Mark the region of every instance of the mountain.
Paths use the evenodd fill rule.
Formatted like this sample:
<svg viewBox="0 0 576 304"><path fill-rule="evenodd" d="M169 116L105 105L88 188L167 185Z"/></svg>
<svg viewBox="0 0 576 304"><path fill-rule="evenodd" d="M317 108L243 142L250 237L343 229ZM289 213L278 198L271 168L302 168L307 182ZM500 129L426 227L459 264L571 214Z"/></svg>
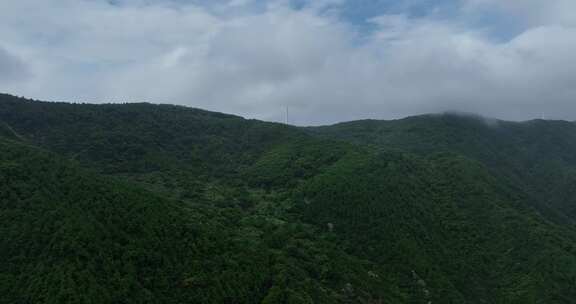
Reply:
<svg viewBox="0 0 576 304"><path fill-rule="evenodd" d="M576 198L574 194L576 159L576 123L564 121L555 121L535 120L523 122L511 122L485 119L479 116L451 114L427 115L392 121L359 121L308 129L313 133L324 137L342 140L359 144L367 144L382 150L394 149L408 152L423 156L441 152L451 152L481 162L495 175L534 197L537 209L553 220L573 224L576 217Z"/></svg>
<svg viewBox="0 0 576 304"><path fill-rule="evenodd" d="M142 104L138 105L100 106L41 103L5 95L0 102L2 122L9 136L1 141L0 174L3 178L2 217L1 268L6 270L0 284L5 295L0 302L60 303L64 302L95 303L280 303L339 303L353 299L388 299L394 303L395 292L381 282L387 279L370 275L379 268L375 264L343 252L329 236L317 234L317 227L298 221L289 221L285 210L287 194L246 185L244 179L257 183L255 175L245 168L270 145L298 142L302 133L281 125L248 121L232 116L179 107ZM346 283L359 287L350 295ZM135 125L132 115L142 115ZM187 134L169 137L168 132Z"/></svg>
<svg viewBox="0 0 576 304"><path fill-rule="evenodd" d="M143 104L96 105L41 102L0 94L0 281L1 303L463 303L572 303L576 295L576 240L574 195L576 138L574 123L555 121L507 122L453 114L417 116L395 121L359 121L323 127L300 128L178 106Z"/></svg>

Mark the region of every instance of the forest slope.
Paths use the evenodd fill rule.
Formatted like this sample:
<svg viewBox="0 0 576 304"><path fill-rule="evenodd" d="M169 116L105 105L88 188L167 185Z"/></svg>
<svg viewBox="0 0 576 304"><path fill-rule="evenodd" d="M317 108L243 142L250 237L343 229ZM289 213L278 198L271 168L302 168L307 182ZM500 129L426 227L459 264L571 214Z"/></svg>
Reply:
<svg viewBox="0 0 576 304"><path fill-rule="evenodd" d="M2 225L2 272L0 290L9 295L4 302L169 303L430 303L572 303L576 278L576 240L572 183L576 139L570 122L491 123L475 118L447 115L414 117L392 122L363 121L318 128L299 128L184 107L146 104L94 105L37 102L0 94L0 166Z"/></svg>

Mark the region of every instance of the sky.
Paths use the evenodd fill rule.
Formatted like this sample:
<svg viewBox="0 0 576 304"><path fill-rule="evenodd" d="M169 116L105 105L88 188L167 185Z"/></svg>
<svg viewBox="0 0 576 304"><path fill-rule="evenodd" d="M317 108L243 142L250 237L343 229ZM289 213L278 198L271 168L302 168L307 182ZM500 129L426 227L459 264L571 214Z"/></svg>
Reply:
<svg viewBox="0 0 576 304"><path fill-rule="evenodd" d="M290 109L290 123L298 125L319 125L359 119L394 119L412 115L449 111L471 112L500 119L521 120L536 118L576 120L576 1L572 0L41 0L1 0L0 5L0 92L43 100L98 103L111 102L146 102L178 104L271 121L283 121L286 107Z"/></svg>

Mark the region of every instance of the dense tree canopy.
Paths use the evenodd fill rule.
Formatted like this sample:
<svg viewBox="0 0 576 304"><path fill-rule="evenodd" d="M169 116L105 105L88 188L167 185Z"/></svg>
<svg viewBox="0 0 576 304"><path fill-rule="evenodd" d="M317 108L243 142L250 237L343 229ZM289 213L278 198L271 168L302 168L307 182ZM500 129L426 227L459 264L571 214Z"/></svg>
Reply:
<svg viewBox="0 0 576 304"><path fill-rule="evenodd" d="M397 121L361 121L326 127L304 129L178 106L143 104L104 105L45 103L0 94L0 303L427 303L572 303L576 295L576 191L576 125L568 122L540 121L513 123L454 115L419 116Z"/></svg>

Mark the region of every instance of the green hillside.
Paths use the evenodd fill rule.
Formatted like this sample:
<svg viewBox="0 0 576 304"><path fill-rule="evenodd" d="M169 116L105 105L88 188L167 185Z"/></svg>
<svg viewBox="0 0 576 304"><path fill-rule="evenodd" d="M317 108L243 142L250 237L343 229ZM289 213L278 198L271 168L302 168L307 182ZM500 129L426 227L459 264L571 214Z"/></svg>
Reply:
<svg viewBox="0 0 576 304"><path fill-rule="evenodd" d="M576 180L576 123L561 121L552 121L536 120L524 122L511 122L486 119L469 115L444 114L419 116L393 121L359 121L307 129L312 133L319 136L370 145L380 150L392 150L409 152L424 156L439 152L451 152L480 162L489 168L492 174L522 191L527 192L534 198L534 207L550 219L559 222L574 224L576 216L576 196L573 190Z"/></svg>
<svg viewBox="0 0 576 304"><path fill-rule="evenodd" d="M47 103L0 95L0 290L2 303L476 303L572 303L576 295L576 240L573 181L576 162L576 128L572 123L541 121L514 123L451 115L424 116L395 121L363 121L318 128L299 128L177 106L142 104L102 105Z"/></svg>

